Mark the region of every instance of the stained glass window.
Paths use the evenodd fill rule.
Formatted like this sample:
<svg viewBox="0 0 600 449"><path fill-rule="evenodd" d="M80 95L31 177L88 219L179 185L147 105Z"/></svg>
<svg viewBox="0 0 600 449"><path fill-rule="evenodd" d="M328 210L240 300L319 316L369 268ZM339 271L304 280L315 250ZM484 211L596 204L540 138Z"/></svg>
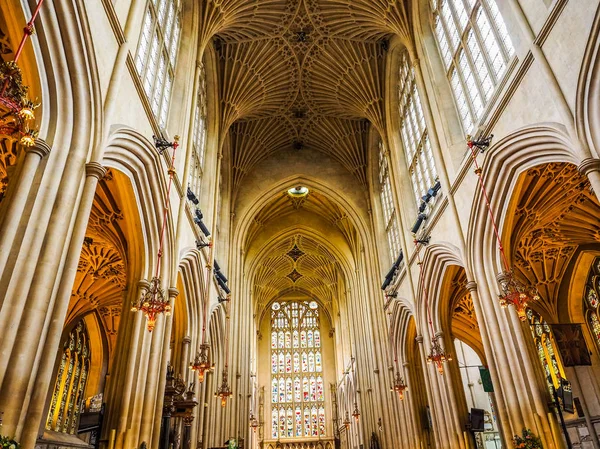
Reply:
<svg viewBox="0 0 600 449"><path fill-rule="evenodd" d="M207 127L206 123L207 111L206 86L204 66L201 63L199 73L199 83L194 114L192 146L188 184L189 188L199 200L200 199L202 178L204 167L204 163L206 147L206 133Z"/></svg>
<svg viewBox="0 0 600 449"><path fill-rule="evenodd" d="M89 372L90 356L89 338L85 324L83 320L78 323L65 340L63 347L63 351L55 383L46 423L46 429L62 433L75 434L77 429L81 402L84 398L86 384Z"/></svg>
<svg viewBox="0 0 600 449"><path fill-rule="evenodd" d="M542 317L531 309L527 309L527 316L532 334L541 364L543 368L550 392L552 392L552 387L558 388L560 384L560 379L566 379L562 363L559 358L558 353L552 332L550 327Z"/></svg>
<svg viewBox="0 0 600 449"><path fill-rule="evenodd" d="M143 87L153 113L161 128L165 128L169 105L181 29L180 0L153 0L148 2L142 26L142 30L135 59L135 67L142 81Z"/></svg>
<svg viewBox="0 0 600 449"><path fill-rule="evenodd" d="M380 200L382 206L385 230L387 235L390 258L392 262L396 260L400 252L400 237L397 213L396 213L389 170L389 166L387 154L383 143L380 139L379 144L379 172Z"/></svg>
<svg viewBox="0 0 600 449"><path fill-rule="evenodd" d="M421 204L422 198L435 183L437 176L432 150L429 140L420 98L415 84L414 70L410 64L408 52L404 51L401 58L399 91L400 99L401 136L407 164L411 177L413 189L417 204Z"/></svg>
<svg viewBox="0 0 600 449"><path fill-rule="evenodd" d="M319 327L319 305L315 302L290 302L274 303L271 309L271 342L272 384L272 438L290 438L325 435L325 416L323 380L321 375L317 376L323 369L322 364L321 343Z"/></svg>
<svg viewBox="0 0 600 449"><path fill-rule="evenodd" d="M589 329L596 344L600 350L600 317L598 316L600 307L600 288L600 256L593 263L589 273L585 289L583 305Z"/></svg>
<svg viewBox="0 0 600 449"><path fill-rule="evenodd" d="M495 0L432 0L433 25L438 46L454 95L465 133L471 133L481 117L485 106L490 100L493 93L504 75L509 61L515 52L504 21L501 16Z"/></svg>

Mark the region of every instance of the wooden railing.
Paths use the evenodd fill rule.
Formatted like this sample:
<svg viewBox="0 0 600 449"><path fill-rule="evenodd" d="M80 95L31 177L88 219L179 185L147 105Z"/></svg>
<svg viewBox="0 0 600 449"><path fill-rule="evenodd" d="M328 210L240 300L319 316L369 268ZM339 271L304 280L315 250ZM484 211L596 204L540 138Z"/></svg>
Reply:
<svg viewBox="0 0 600 449"><path fill-rule="evenodd" d="M261 449L334 449L334 438L320 438L322 439L308 440L266 440L262 442Z"/></svg>

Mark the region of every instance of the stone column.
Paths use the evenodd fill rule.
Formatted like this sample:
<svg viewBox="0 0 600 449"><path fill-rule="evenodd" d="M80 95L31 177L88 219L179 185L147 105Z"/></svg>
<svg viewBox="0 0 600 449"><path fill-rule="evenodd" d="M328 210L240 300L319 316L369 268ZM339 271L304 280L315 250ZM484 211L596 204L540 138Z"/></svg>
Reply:
<svg viewBox="0 0 600 449"><path fill-rule="evenodd" d="M600 159L587 158L582 161L578 167L579 172L588 178L595 195L600 200Z"/></svg>
<svg viewBox="0 0 600 449"><path fill-rule="evenodd" d="M3 273L15 239L19 226L35 176L41 161L45 157L50 153L51 148L43 139L36 139L33 146L24 148L26 153L20 175L16 182L17 182L15 189L12 195L4 200L9 202L0 226L0 273Z"/></svg>
<svg viewBox="0 0 600 449"><path fill-rule="evenodd" d="M437 416L441 411L439 405L435 402L437 391L434 390L430 376L431 374L427 368L425 351L424 346L424 339L422 335L419 335L415 338L418 344L424 377L429 409L433 427L432 432L436 441L436 448L450 447L450 443L447 432L447 429L441 415Z"/></svg>
<svg viewBox="0 0 600 449"><path fill-rule="evenodd" d="M21 355L20 363L12 365L5 377L0 399L5 395L10 396L10 400L18 402L20 410L18 424L15 435L21 438L23 445L33 445L37 436L37 428L30 423L41 423L47 395L52 379L52 375L61 338L81 250L98 181L105 175L106 169L98 163L92 162L86 165L86 177L83 192L67 254L64 268L55 300L48 296L48 285L51 285L53 270L49 269L41 271L29 295L23 318L13 350ZM24 373L15 370L25 370L36 380L32 385L23 384ZM30 343L39 342L37 346Z"/></svg>

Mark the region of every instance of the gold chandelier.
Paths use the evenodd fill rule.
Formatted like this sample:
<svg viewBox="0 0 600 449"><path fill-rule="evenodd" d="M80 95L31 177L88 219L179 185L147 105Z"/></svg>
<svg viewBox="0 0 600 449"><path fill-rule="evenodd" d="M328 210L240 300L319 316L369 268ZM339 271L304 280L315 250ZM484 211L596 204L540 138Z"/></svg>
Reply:
<svg viewBox="0 0 600 449"><path fill-rule="evenodd" d="M222 375L223 376L221 385L218 390L215 394L215 398L216 397L220 398L222 407L225 407L228 399L232 396L232 392L230 387L228 384L228 376L227 369L224 369Z"/></svg>
<svg viewBox="0 0 600 449"><path fill-rule="evenodd" d="M197 373L199 382L203 382L205 377L205 373L213 370L215 366L211 364L209 357L210 345L206 343L200 345L199 351L193 361L190 365L190 369Z"/></svg>
<svg viewBox="0 0 600 449"><path fill-rule="evenodd" d="M507 270L499 275L498 278L502 292L499 296L499 301L502 308L506 308L510 305L514 306L518 316L521 321L525 321L527 318L526 312L530 302L539 300L540 298L538 290L534 286L522 284L514 275L513 270Z"/></svg>
<svg viewBox="0 0 600 449"><path fill-rule="evenodd" d="M0 134L12 137L19 140L22 145L29 147L34 145L38 132L30 127L35 118L34 111L40 104L29 100L27 95L28 87L23 84L22 73L17 63L22 52L27 38L33 34L34 30L33 26L44 0L39 1L31 18L24 28L24 33L13 61L0 61Z"/></svg>
<svg viewBox="0 0 600 449"><path fill-rule="evenodd" d="M399 371L397 371L395 377L393 386L391 390L392 391L398 393L400 401L401 399L402 401L404 397L404 393L407 389L407 386L404 381L404 380L401 376Z"/></svg>
<svg viewBox="0 0 600 449"><path fill-rule="evenodd" d="M147 290L138 302L134 302L131 309L133 312L142 311L147 319L147 328L150 333L154 330L158 315L163 313L168 317L171 313L172 307L171 307L169 298L165 295L165 291L161 286L161 279L157 277L153 277Z"/></svg>
<svg viewBox="0 0 600 449"><path fill-rule="evenodd" d="M436 366L438 371L442 376L444 373L444 368L443 364L447 362L452 360L451 355L446 353L441 346L437 337L432 337L432 344L427 360L428 364L434 363Z"/></svg>

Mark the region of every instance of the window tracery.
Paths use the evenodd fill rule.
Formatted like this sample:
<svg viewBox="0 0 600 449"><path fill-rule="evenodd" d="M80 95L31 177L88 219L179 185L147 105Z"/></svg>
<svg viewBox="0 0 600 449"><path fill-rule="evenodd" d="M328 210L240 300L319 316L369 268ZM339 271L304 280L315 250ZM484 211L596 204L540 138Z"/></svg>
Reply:
<svg viewBox="0 0 600 449"><path fill-rule="evenodd" d="M152 111L161 128L165 128L174 76L174 70L176 63L181 27L181 6L179 0L149 0L143 20L142 30L138 46L135 62L136 69L142 81L143 87L151 106Z"/></svg>
<svg viewBox="0 0 600 449"><path fill-rule="evenodd" d="M389 171L389 162L383 142L379 140L379 175L380 197L383 213L385 231L387 236L390 258L392 262L397 258L400 251L400 235L397 214L395 208Z"/></svg>
<svg viewBox="0 0 600 449"><path fill-rule="evenodd" d="M75 434L77 430L81 402L84 397L85 389L89 372L90 356L89 338L84 321L82 319L70 333L64 342L62 354L46 422L46 429L62 433Z"/></svg>
<svg viewBox="0 0 600 449"><path fill-rule="evenodd" d="M188 186L197 198L200 198L200 194L202 178L204 166L207 127L206 122L206 82L204 65L201 65L200 69L198 90L193 124L192 148L190 166L190 172L188 182Z"/></svg>
<svg viewBox="0 0 600 449"><path fill-rule="evenodd" d="M407 164L411 177L413 189L417 204L421 202L422 198L435 183L437 176L432 150L429 139L420 98L415 82L414 69L410 64L408 52L404 50L400 66L399 83L401 130L401 135Z"/></svg>
<svg viewBox="0 0 600 449"><path fill-rule="evenodd" d="M550 327L543 317L531 309L527 309L527 318L529 322L537 353L543 368L548 387L551 393L553 388L558 388L561 384L559 379L566 379L566 377L559 353Z"/></svg>
<svg viewBox="0 0 600 449"><path fill-rule="evenodd" d="M600 258L596 258L591 268L584 292L584 307L583 307L586 320L587 323L595 344L600 348L600 292Z"/></svg>
<svg viewBox="0 0 600 449"><path fill-rule="evenodd" d="M271 362L272 412L271 416L272 438L316 437L325 435L324 387L322 374L321 353L321 344L319 324L319 305L314 301L295 302L275 303L271 306Z"/></svg>
<svg viewBox="0 0 600 449"><path fill-rule="evenodd" d="M464 130L468 133L474 129L491 97L505 72L509 61L514 53L514 48L504 21L494 0L432 0L433 26L438 46L455 99Z"/></svg>

